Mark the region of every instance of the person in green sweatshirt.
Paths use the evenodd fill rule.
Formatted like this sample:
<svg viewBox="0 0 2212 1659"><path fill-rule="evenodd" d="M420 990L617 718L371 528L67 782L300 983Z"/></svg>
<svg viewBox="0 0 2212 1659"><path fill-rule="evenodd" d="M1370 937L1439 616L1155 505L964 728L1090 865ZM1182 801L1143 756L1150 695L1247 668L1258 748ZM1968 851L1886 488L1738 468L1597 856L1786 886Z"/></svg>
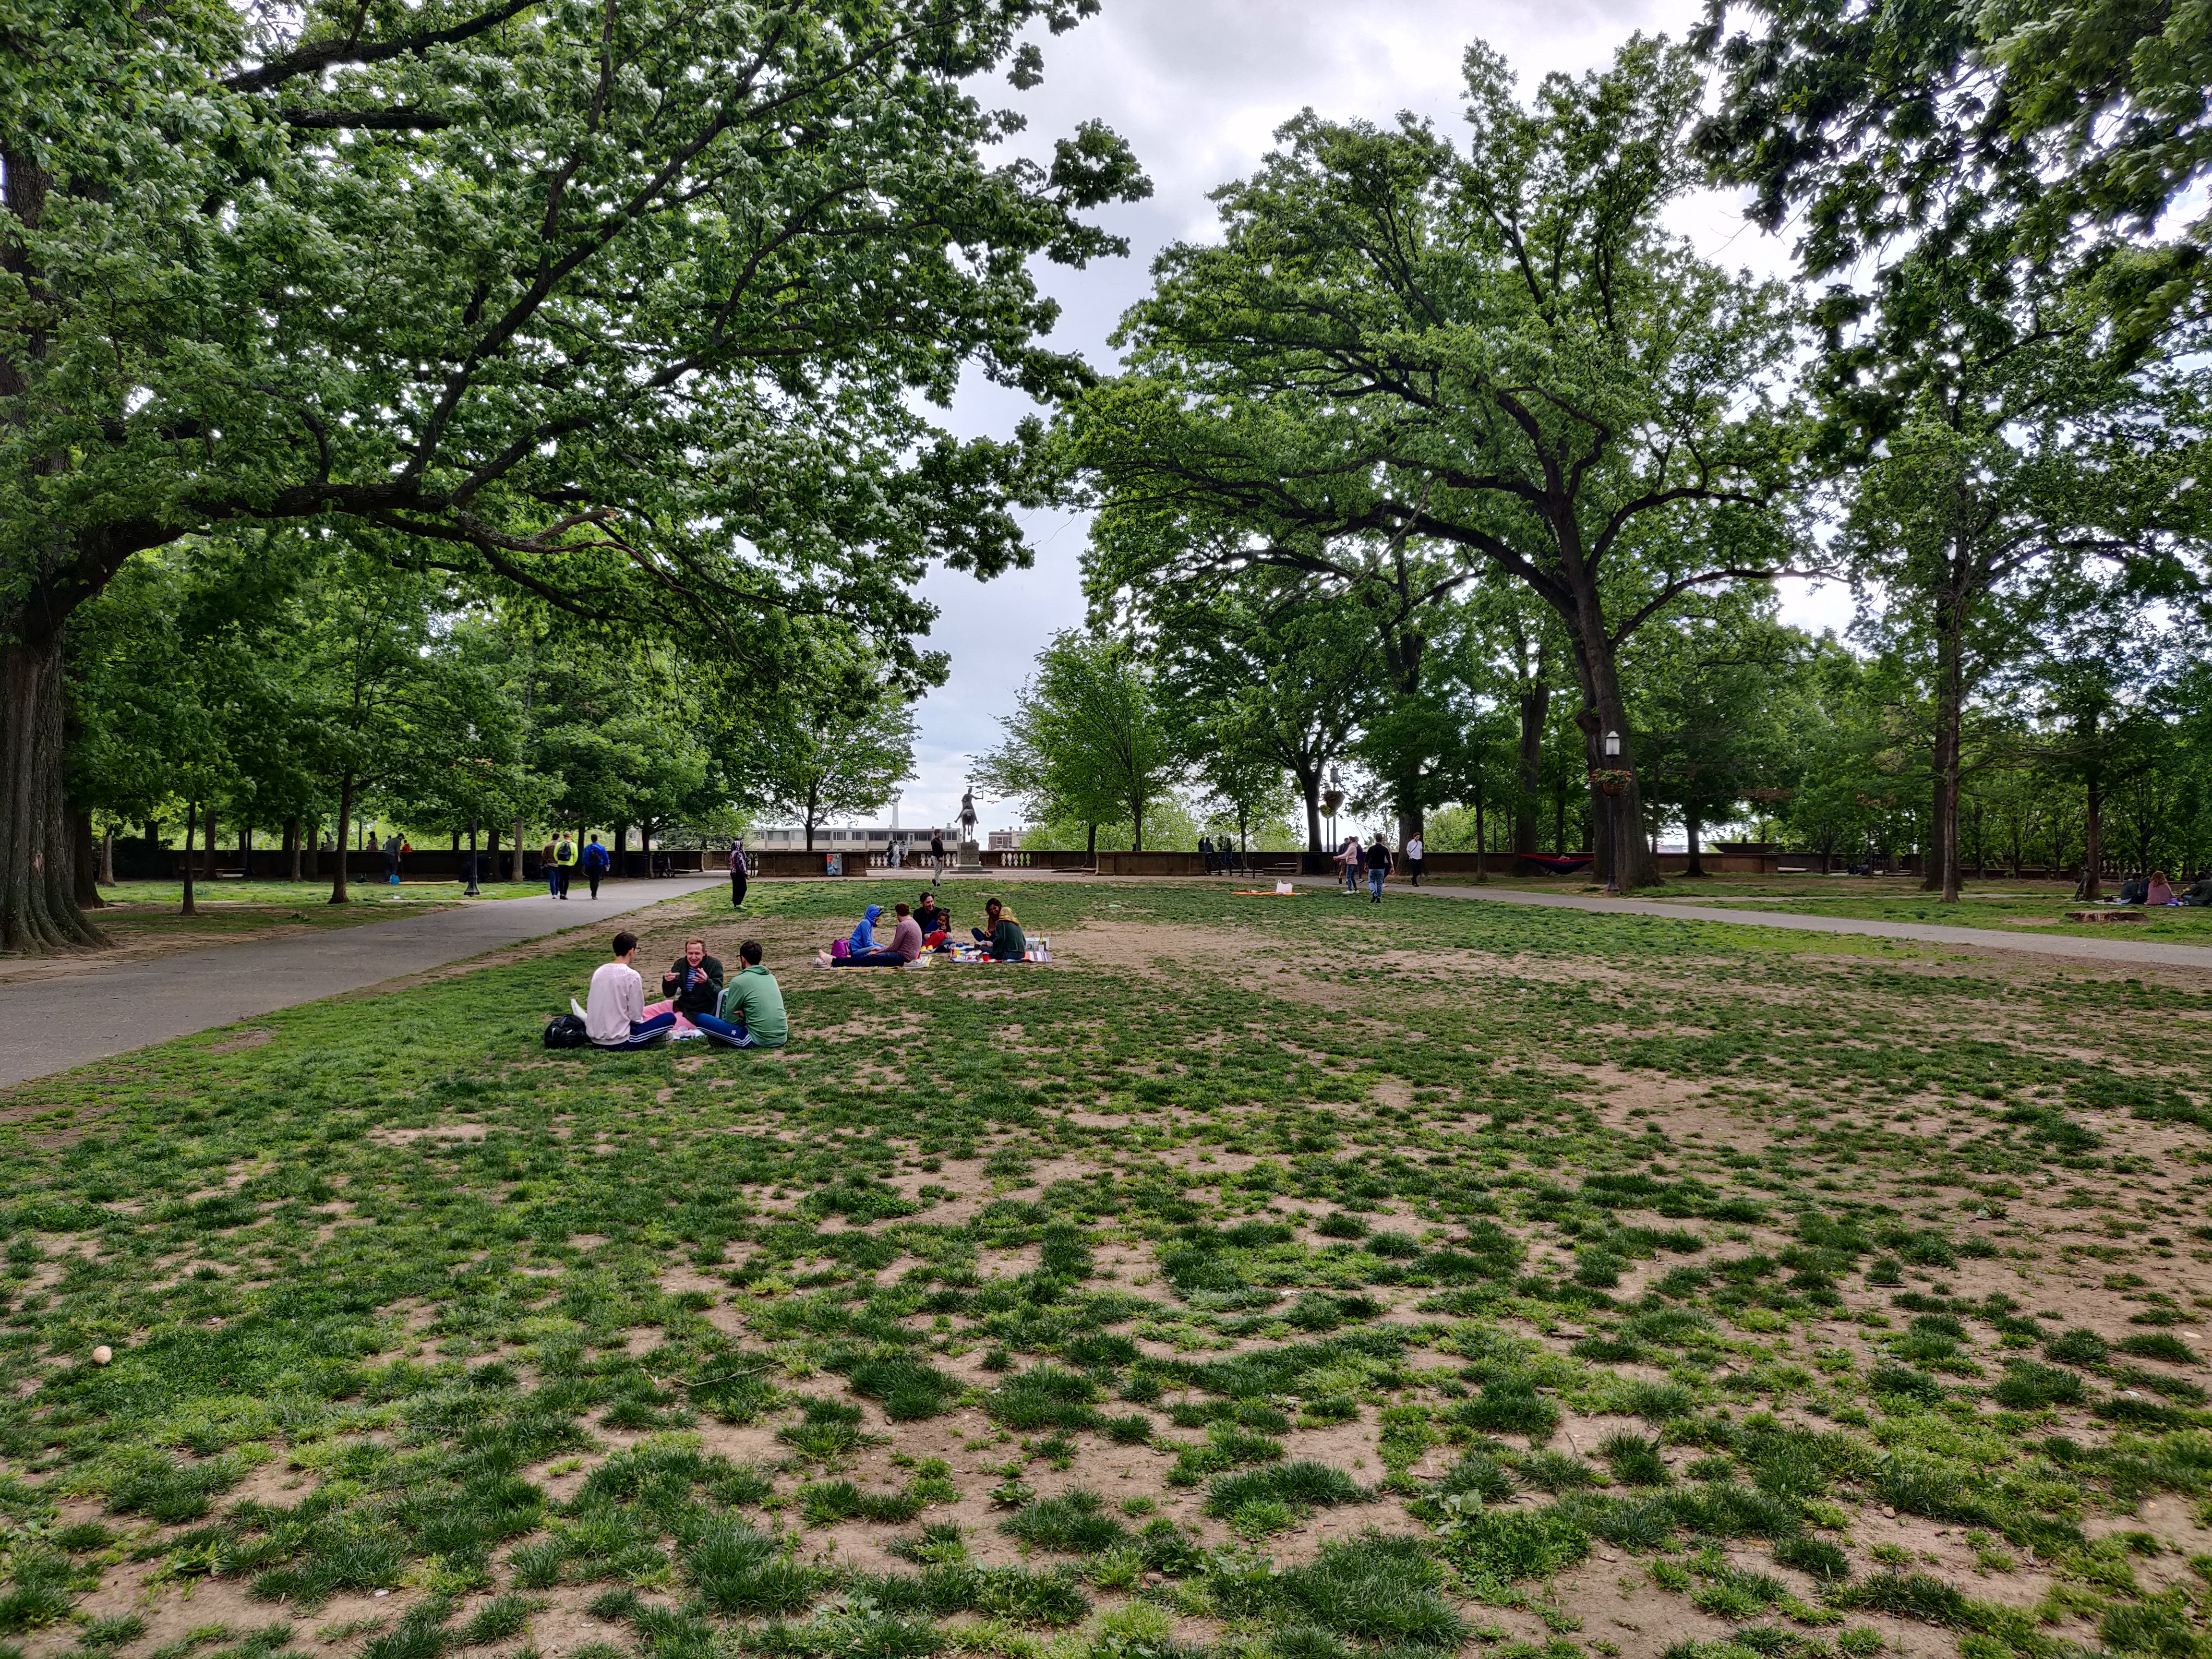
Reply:
<svg viewBox="0 0 2212 1659"><path fill-rule="evenodd" d="M688 1016L711 1041L735 1048L776 1048L787 1045L789 1024L779 983L763 964L763 951L758 941L747 939L740 945L738 953L744 965L729 981L722 1003L722 1015L692 1014Z"/></svg>
<svg viewBox="0 0 2212 1659"><path fill-rule="evenodd" d="M971 933L976 943L988 947L992 961L1024 961L1028 946L1024 933L1014 913L994 896L986 901L985 915L988 928L971 928Z"/></svg>

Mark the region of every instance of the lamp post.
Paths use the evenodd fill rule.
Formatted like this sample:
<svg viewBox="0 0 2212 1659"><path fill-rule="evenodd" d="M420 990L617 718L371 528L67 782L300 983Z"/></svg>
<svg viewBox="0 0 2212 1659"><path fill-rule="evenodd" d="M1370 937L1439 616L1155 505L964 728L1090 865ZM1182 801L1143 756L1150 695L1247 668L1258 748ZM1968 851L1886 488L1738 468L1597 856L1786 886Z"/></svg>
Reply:
<svg viewBox="0 0 2212 1659"><path fill-rule="evenodd" d="M1607 806L1607 876L1605 890L1609 896L1620 894L1619 864L1621 854L1618 790L1606 791ZM1609 769L1616 769L1620 750L1620 738L1617 730L1607 730L1602 738L1603 751Z"/></svg>
<svg viewBox="0 0 2212 1659"><path fill-rule="evenodd" d="M463 896L471 897L480 896L477 878L477 842L478 823L472 817L469 834L469 863L467 884Z"/></svg>

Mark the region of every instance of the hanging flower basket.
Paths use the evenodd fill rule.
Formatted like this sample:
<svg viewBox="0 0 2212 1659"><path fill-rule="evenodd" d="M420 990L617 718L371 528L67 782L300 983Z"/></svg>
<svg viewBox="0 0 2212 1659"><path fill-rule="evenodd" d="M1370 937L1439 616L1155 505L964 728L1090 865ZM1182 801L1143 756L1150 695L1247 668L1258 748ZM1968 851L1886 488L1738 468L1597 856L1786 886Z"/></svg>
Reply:
<svg viewBox="0 0 2212 1659"><path fill-rule="evenodd" d="M1634 776L1632 769L1591 769L1589 776L1589 783L1600 793L1607 796L1618 796L1626 792Z"/></svg>

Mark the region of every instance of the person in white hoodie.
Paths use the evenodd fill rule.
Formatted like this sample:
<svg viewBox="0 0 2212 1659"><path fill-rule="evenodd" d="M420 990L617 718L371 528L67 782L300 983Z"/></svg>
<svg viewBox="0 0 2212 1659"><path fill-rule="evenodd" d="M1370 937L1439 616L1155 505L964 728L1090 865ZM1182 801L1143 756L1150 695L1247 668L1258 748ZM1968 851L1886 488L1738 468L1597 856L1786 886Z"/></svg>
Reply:
<svg viewBox="0 0 2212 1659"><path fill-rule="evenodd" d="M632 933L618 932L612 942L613 959L596 969L590 983L585 1014L586 1034L591 1043L606 1048L624 1050L641 1048L662 1038L675 1025L677 1016L672 1012L643 1019L644 1001L642 980L631 963L639 942Z"/></svg>

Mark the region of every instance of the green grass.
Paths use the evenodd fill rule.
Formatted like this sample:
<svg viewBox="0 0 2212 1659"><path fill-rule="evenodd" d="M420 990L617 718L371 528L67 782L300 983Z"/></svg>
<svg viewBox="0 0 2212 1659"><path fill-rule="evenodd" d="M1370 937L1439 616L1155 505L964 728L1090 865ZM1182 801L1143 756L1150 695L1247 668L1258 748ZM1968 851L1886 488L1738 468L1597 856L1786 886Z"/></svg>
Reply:
<svg viewBox="0 0 2212 1659"><path fill-rule="evenodd" d="M1543 1578L1634 1571L1737 1626L1731 1653L1853 1653L1826 1626L1848 1611L1924 1622L1972 1659L2053 1659L2061 1643L2164 1654L2191 1628L2197 1593L2136 1568L2109 1534L2151 1493L2212 1503L2212 1410L2180 1368L2203 1351L2189 1258L2212 1240L2198 1158L2212 1103L2201 1070L2138 1040L2212 1017L2195 980L1759 939L1723 925L1449 902L1243 906L1200 885L1022 885L1024 924L1056 936L1060 965L848 976L796 967L883 884L764 886L736 927L712 895L626 921L660 951L702 919L715 949L757 933L784 978L795 1035L786 1051L546 1052L537 1034L601 958L597 942L398 993L262 1016L267 1042L222 1054L216 1032L16 1089L0 1130L0 1637L155 1659L146 1627L87 1616L93 1591L163 1599L212 1574L266 1608L271 1655L336 1597L391 1589L374 1659L527 1641L541 1604L592 1609L642 1651L925 1654L985 1625L1010 1654L1094 1617L1068 1651L1173 1650L1152 1613L1291 1659L1455 1649L1484 1601L1546 1609ZM1875 1554L1889 1509L1983 1540L1946 1565ZM2040 1622L1981 1595L1973 1577L2030 1556L2055 1587ZM945 1506L996 1492L1012 1568L973 1559ZM1389 1528L1274 1559L1319 1508L1370 1504ZM828 1528L898 1533L896 1571L860 1572L817 1547ZM755 1452L711 1449L732 1425Z"/></svg>

